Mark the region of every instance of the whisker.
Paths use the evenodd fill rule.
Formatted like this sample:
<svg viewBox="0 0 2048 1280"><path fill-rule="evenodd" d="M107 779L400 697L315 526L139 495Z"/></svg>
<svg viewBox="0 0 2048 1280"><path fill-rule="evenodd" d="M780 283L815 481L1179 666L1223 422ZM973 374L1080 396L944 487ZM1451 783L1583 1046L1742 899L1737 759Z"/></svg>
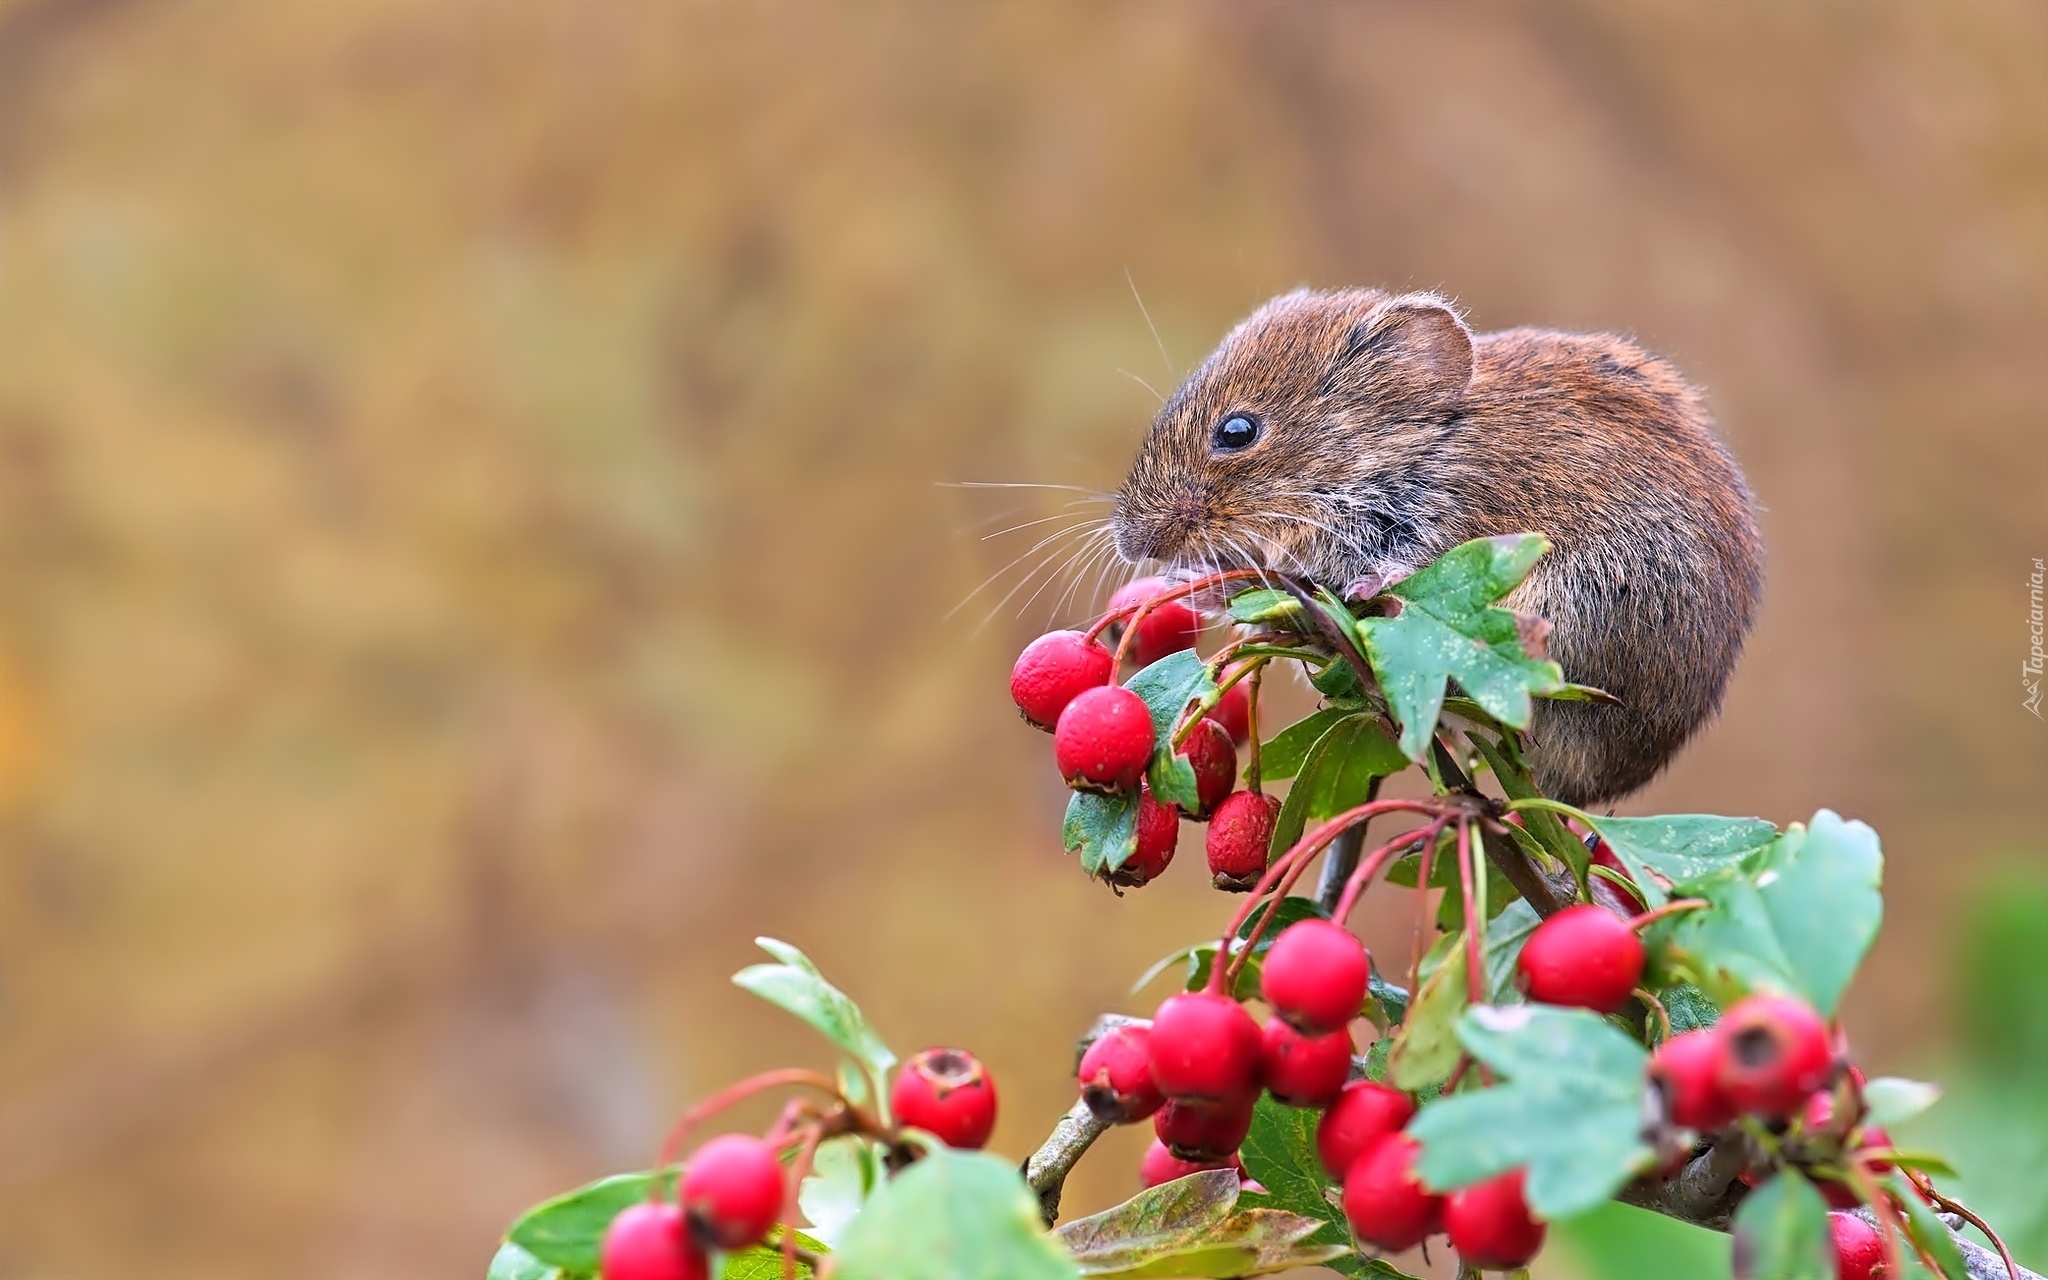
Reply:
<svg viewBox="0 0 2048 1280"><path fill-rule="evenodd" d="M1078 485L1034 482L938 481L933 483L938 487L965 489L1034 489L1061 490L1085 494L1103 501L1110 501L1114 496L1100 490Z"/></svg>
<svg viewBox="0 0 2048 1280"><path fill-rule="evenodd" d="M1111 536L1091 535L1092 543L1084 557L1079 560L1071 575L1067 586L1051 607L1051 615L1056 618L1064 616L1068 605L1091 569L1109 559L1113 559L1115 554L1112 530L1104 530Z"/></svg>
<svg viewBox="0 0 2048 1280"><path fill-rule="evenodd" d="M1093 548L1085 542L1036 590L1018 607L1017 616L1022 616L1045 589L1064 575L1068 574L1076 563L1085 555L1091 558L1100 552L1099 539Z"/></svg>
<svg viewBox="0 0 2048 1280"><path fill-rule="evenodd" d="M1078 550L1063 550L1055 545L1053 550L1040 559L991 609L975 629L977 633L986 627L991 620L1007 606L1012 599L1036 578L1047 566L1053 564L1063 553L1071 560ZM1041 542L1038 546L1044 546L1048 542L1072 535L1076 530L1067 530Z"/></svg>
<svg viewBox="0 0 2048 1280"><path fill-rule="evenodd" d="M1083 523L1099 523L1101 518L1081 516L1069 511L1016 524L981 536L979 541L988 541L1026 528L1062 520L1079 521Z"/></svg>
<svg viewBox="0 0 2048 1280"><path fill-rule="evenodd" d="M1118 367L1117 372L1131 379L1150 393L1163 405L1166 398L1141 377L1130 371Z"/></svg>
<svg viewBox="0 0 2048 1280"><path fill-rule="evenodd" d="M1174 365L1164 346L1163 341L1143 301L1135 282L1134 277L1126 263L1124 270L1128 284L1157 345L1168 373L1174 372Z"/></svg>
<svg viewBox="0 0 2048 1280"><path fill-rule="evenodd" d="M988 576L942 617L941 621L947 621L994 583L1024 560L1049 545L1082 531L1085 525L1060 529L1043 538L1014 557Z"/></svg>

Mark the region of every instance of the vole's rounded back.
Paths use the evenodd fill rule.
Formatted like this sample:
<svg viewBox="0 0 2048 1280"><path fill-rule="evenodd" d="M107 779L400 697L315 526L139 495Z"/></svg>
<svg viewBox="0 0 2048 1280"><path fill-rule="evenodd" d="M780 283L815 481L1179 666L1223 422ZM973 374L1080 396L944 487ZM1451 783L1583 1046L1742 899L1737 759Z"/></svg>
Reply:
<svg viewBox="0 0 2048 1280"><path fill-rule="evenodd" d="M1267 303L1232 331L1161 409L1117 497L1114 525L1119 552L1132 561L1153 558L1185 566L1252 566L1301 572L1336 589L1369 576L1398 577L1471 537L1538 530L1555 545L1506 603L1551 620L1550 650L1570 679L1612 692L1623 706L1541 701L1532 730L1535 775L1548 794L1581 806L1612 799L1645 785L1715 710L1755 614L1762 576L1761 543L1744 477L1716 438L1701 399L1670 364L1620 337L1522 329L1474 336L1439 296L1349 290L1291 293Z"/></svg>

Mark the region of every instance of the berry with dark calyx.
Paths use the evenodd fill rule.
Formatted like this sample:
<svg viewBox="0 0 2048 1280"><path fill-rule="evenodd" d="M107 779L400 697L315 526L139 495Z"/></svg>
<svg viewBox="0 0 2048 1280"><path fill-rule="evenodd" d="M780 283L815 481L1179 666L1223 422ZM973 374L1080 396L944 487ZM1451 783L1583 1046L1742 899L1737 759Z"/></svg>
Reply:
<svg viewBox="0 0 2048 1280"><path fill-rule="evenodd" d="M1701 1132L1711 1132L1732 1123L1739 1111L1718 1082L1722 1050L1717 1034L1712 1028L1700 1028L1675 1035L1658 1046L1652 1055L1649 1070L1661 1092L1667 1117L1676 1125Z"/></svg>
<svg viewBox="0 0 2048 1280"><path fill-rule="evenodd" d="M1245 685L1239 682L1222 692L1216 705L1206 714L1207 718L1221 725L1229 734L1234 745L1241 745L1248 740L1250 728L1250 699Z"/></svg>
<svg viewBox="0 0 2048 1280"><path fill-rule="evenodd" d="M914 1055L900 1069L891 1090L890 1104L897 1121L929 1132L950 1147L977 1150L986 1143L994 1127L997 1107L996 1088L984 1065L973 1055L957 1049L933 1048Z"/></svg>
<svg viewBox="0 0 2048 1280"><path fill-rule="evenodd" d="M1835 1259L1835 1274L1838 1280L1877 1280L1885 1275L1883 1238L1876 1228L1856 1214L1837 1211L1828 1214L1831 1243Z"/></svg>
<svg viewBox="0 0 2048 1280"><path fill-rule="evenodd" d="M1531 1216L1525 1197L1525 1172L1519 1169L1449 1194L1443 1212L1444 1227L1464 1266L1474 1270L1514 1270L1524 1267L1541 1251L1547 1228Z"/></svg>
<svg viewBox="0 0 2048 1280"><path fill-rule="evenodd" d="M1772 1119L1787 1119L1798 1114L1810 1096L1831 1083L1835 1075L1836 1061L1825 1021L1809 1005L1790 997L1762 994L1746 997L1728 1009L1715 1030L1722 1050L1717 1078L1721 1088L1738 1111Z"/></svg>
<svg viewBox="0 0 2048 1280"><path fill-rule="evenodd" d="M643 1202L629 1206L614 1217L606 1230L601 1246L599 1274L602 1280L705 1280L710 1269L706 1256L690 1241L681 1207L669 1202Z"/></svg>
<svg viewBox="0 0 2048 1280"><path fill-rule="evenodd" d="M1332 1179L1341 1180L1361 1153L1378 1139L1401 1131L1417 1110L1411 1096L1377 1081L1360 1080L1347 1083L1335 1101L1327 1107L1317 1125L1316 1146L1322 1167Z"/></svg>
<svg viewBox="0 0 2048 1280"><path fill-rule="evenodd" d="M1587 1008L1606 1015L1621 1010L1641 981L1647 957L1641 941L1625 919L1601 907L1585 904L1569 907L1544 920L1531 934L1517 960L1518 984L1531 1000L1549 1004Z"/></svg>
<svg viewBox="0 0 2048 1280"><path fill-rule="evenodd" d="M1096 1118L1114 1123L1129 1123L1144 1119L1156 1112L1166 1099L1152 1079L1150 1059L1150 1028L1143 1026L1119 1026L1098 1038L1083 1054L1077 1071L1081 1097Z"/></svg>
<svg viewBox="0 0 2048 1280"><path fill-rule="evenodd" d="M1061 711L1055 730L1055 757L1061 776L1075 789L1114 794L1134 790L1143 776L1154 750L1154 731L1150 713L1142 698L1126 687L1107 685L1082 691Z"/></svg>
<svg viewBox="0 0 2048 1280"><path fill-rule="evenodd" d="M1267 1091L1278 1101L1294 1107L1321 1108L1335 1101L1349 1079L1355 1045L1348 1028L1308 1037L1276 1017L1263 1028L1263 1075Z"/></svg>
<svg viewBox="0 0 2048 1280"><path fill-rule="evenodd" d="M1180 827L1180 816L1177 809L1156 799L1148 787L1141 786L1138 813L1136 820L1134 850L1120 867L1103 875L1108 883L1119 888L1141 887L1155 879L1165 870L1175 855Z"/></svg>
<svg viewBox="0 0 2048 1280"><path fill-rule="evenodd" d="M1137 620L1126 651L1136 666L1144 667L1172 653L1194 646L1202 624L1201 616L1180 599L1159 604ZM1112 612L1141 603L1169 589L1172 585L1162 578L1148 577L1131 582L1113 595L1109 606ZM1122 625L1129 628L1131 622L1127 620Z"/></svg>
<svg viewBox="0 0 2048 1280"><path fill-rule="evenodd" d="M1044 634L1025 647L1013 667L1009 692L1025 720L1035 727L1052 733L1062 711L1077 696L1088 689L1111 684L1114 676L1114 657L1109 649L1077 631L1065 630Z"/></svg>
<svg viewBox="0 0 2048 1280"><path fill-rule="evenodd" d="M1235 1104L1257 1095L1262 1055L1262 1037L1257 1023L1241 1004L1222 994L1205 990L1175 994L1161 1003L1153 1020L1149 1044L1152 1078L1167 1099L1216 1105Z"/></svg>
<svg viewBox="0 0 2048 1280"><path fill-rule="evenodd" d="M1270 842L1281 804L1278 798L1256 792L1238 791L1226 798L1211 817L1205 840L1206 859L1216 888L1243 893L1254 888L1267 867Z"/></svg>
<svg viewBox="0 0 2048 1280"><path fill-rule="evenodd" d="M1207 821L1235 786L1238 764L1236 749L1225 729L1215 721L1205 718L1194 723L1187 739L1177 750L1178 754L1188 759L1196 778L1197 808L1187 816L1197 821Z"/></svg>
<svg viewBox="0 0 2048 1280"><path fill-rule="evenodd" d="M1240 1158L1235 1154L1224 1160L1198 1162L1180 1159L1162 1142L1155 1139L1149 1146L1141 1160L1140 1177L1143 1186L1149 1188L1201 1172L1227 1168L1235 1169L1243 1178L1243 1167Z"/></svg>
<svg viewBox="0 0 2048 1280"><path fill-rule="evenodd" d="M1254 1094L1222 1104L1198 1104L1169 1099L1153 1116L1156 1137L1178 1158L1198 1163L1226 1161L1237 1152L1250 1130L1256 1098Z"/></svg>
<svg viewBox="0 0 2048 1280"><path fill-rule="evenodd" d="M693 1153L682 1175L678 1196L695 1239L708 1248L730 1251L747 1248L765 1239L783 1213L785 1189L782 1166L773 1148L762 1139L740 1134L724 1134L707 1141Z"/></svg>
<svg viewBox="0 0 2048 1280"><path fill-rule="evenodd" d="M1393 1253L1414 1247L1440 1228L1444 1198L1427 1191L1412 1170L1421 1148L1403 1133L1378 1138L1362 1152L1343 1176L1342 1209L1355 1235L1367 1245Z"/></svg>
<svg viewBox="0 0 2048 1280"><path fill-rule="evenodd" d="M1314 1034L1342 1029L1358 1016L1370 983L1370 958L1358 938L1341 925L1326 919L1303 919L1285 928L1275 940L1261 966L1261 992L1280 1018L1304 1032Z"/></svg>

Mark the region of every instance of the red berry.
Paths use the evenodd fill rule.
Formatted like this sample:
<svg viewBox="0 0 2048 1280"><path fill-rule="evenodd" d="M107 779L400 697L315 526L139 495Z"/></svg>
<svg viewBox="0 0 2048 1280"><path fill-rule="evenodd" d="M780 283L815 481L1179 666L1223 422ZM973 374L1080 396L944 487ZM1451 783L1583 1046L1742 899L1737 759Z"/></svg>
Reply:
<svg viewBox="0 0 2048 1280"><path fill-rule="evenodd" d="M1450 1194L1446 1202L1443 1217L1445 1229L1464 1266L1476 1270L1514 1270L1526 1266L1542 1248L1547 1227L1532 1218L1524 1195L1525 1172L1519 1169Z"/></svg>
<svg viewBox="0 0 2048 1280"><path fill-rule="evenodd" d="M1197 991L1169 996L1156 1011L1150 1034L1150 1061L1153 1080L1167 1099L1212 1104L1232 1104L1257 1095L1263 1040L1257 1023L1239 1003L1217 992Z"/></svg>
<svg viewBox="0 0 2048 1280"><path fill-rule="evenodd" d="M614 1217L606 1231L601 1245L600 1280L705 1280L709 1270L707 1258L689 1241L681 1208L675 1203L664 1202L632 1204Z"/></svg>
<svg viewBox="0 0 2048 1280"><path fill-rule="evenodd" d="M1361 1080L1348 1083L1319 1120L1316 1136L1317 1153L1324 1169L1332 1179L1341 1180L1364 1150L1380 1138L1400 1132L1417 1110L1411 1096L1376 1081Z"/></svg>
<svg viewBox="0 0 2048 1280"><path fill-rule="evenodd" d="M1876 1228L1857 1215L1845 1212L1832 1212L1828 1215L1831 1240L1835 1257L1836 1280L1875 1280L1884 1274L1884 1250L1882 1237Z"/></svg>
<svg viewBox="0 0 2048 1280"><path fill-rule="evenodd" d="M1140 1165L1140 1176L1143 1187L1149 1188L1199 1172L1234 1167L1243 1178L1243 1168L1240 1158L1234 1154L1227 1159L1215 1161L1187 1161L1176 1156L1163 1143L1155 1139L1147 1148Z"/></svg>
<svg viewBox="0 0 2048 1280"><path fill-rule="evenodd" d="M1261 965L1261 992L1280 1017L1308 1034L1333 1031L1347 1026L1359 1013L1368 989L1370 973L1369 955L1360 940L1341 925L1326 919L1303 919L1285 928L1276 939Z"/></svg>
<svg viewBox="0 0 2048 1280"><path fill-rule="evenodd" d="M1159 876L1171 862L1176 852L1179 833L1179 813L1174 807L1156 800L1148 787L1141 785L1138 815L1136 819L1136 842L1134 850L1121 866L1103 877L1112 885L1120 887L1141 887Z"/></svg>
<svg viewBox="0 0 2048 1280"><path fill-rule="evenodd" d="M1342 1207L1355 1235L1366 1244L1392 1253L1415 1247L1440 1227L1444 1198L1427 1192L1412 1170L1421 1148L1403 1133L1381 1137L1365 1149L1343 1176Z"/></svg>
<svg viewBox="0 0 2048 1280"><path fill-rule="evenodd" d="M1517 961L1519 984L1530 999L1545 1003L1586 1008L1605 1014L1620 1011L1641 981L1646 959L1642 942L1626 920L1601 907L1583 904L1569 907L1543 921L1529 937Z"/></svg>
<svg viewBox="0 0 2048 1280"><path fill-rule="evenodd" d="M1638 901L1642 901L1642 893L1636 886L1633 876L1607 843L1595 837L1590 837L1590 861L1592 865L1603 867L1615 873L1622 883L1616 886L1633 895Z"/></svg>
<svg viewBox="0 0 2048 1280"><path fill-rule="evenodd" d="M1151 1076L1149 1027L1125 1025L1115 1028L1092 1043L1081 1058L1077 1072L1081 1096L1097 1118L1116 1123L1130 1123L1153 1115L1165 1100Z"/></svg>
<svg viewBox="0 0 2048 1280"><path fill-rule="evenodd" d="M1215 706L1206 714L1207 718L1221 725L1229 734L1234 744L1241 745L1248 740L1250 728L1250 700L1245 684L1239 683L1224 691Z"/></svg>
<svg viewBox="0 0 2048 1280"><path fill-rule="evenodd" d="M1734 1121L1739 1111L1722 1090L1718 1079L1722 1049L1715 1030L1702 1028L1681 1033L1663 1042L1651 1056L1650 1073L1662 1092L1666 1114L1674 1124L1701 1132L1715 1131Z"/></svg>
<svg viewBox="0 0 2048 1280"><path fill-rule="evenodd" d="M1320 1035L1306 1036L1276 1017L1263 1027L1263 1075L1267 1089L1277 1101L1294 1107L1323 1108L1336 1100L1350 1076L1354 1045L1348 1028Z"/></svg>
<svg viewBox="0 0 2048 1280"><path fill-rule="evenodd" d="M1114 659L1110 650L1077 631L1065 630L1044 634L1025 647L1013 667L1010 683L1011 695L1027 723L1051 733L1066 706L1083 691L1113 683Z"/></svg>
<svg viewBox="0 0 2048 1280"><path fill-rule="evenodd" d="M1825 1022L1812 1008L1794 998L1766 994L1747 997L1728 1009L1716 1029L1722 1053L1717 1078L1724 1093L1739 1111L1775 1119L1796 1116L1809 1096L1833 1081L1836 1063Z"/></svg>
<svg viewBox="0 0 2048 1280"><path fill-rule="evenodd" d="M1233 891L1249 891L1266 871L1270 841L1281 803L1277 797L1241 790L1224 799L1211 818L1205 841L1207 860L1216 887Z"/></svg>
<svg viewBox="0 0 2048 1280"><path fill-rule="evenodd" d="M915 1054L899 1071L891 1091L891 1106L899 1122L928 1131L950 1147L976 1150L986 1144L995 1124L997 1105L995 1085L984 1067L972 1054L956 1049L934 1048Z"/></svg>
<svg viewBox="0 0 2048 1280"><path fill-rule="evenodd" d="M1153 1117L1156 1137L1178 1158L1197 1163L1227 1161L1241 1146L1251 1127L1256 1094L1224 1104L1194 1104L1170 1099Z"/></svg>
<svg viewBox="0 0 2048 1280"><path fill-rule="evenodd" d="M712 1138L693 1153L682 1177L678 1195L696 1239L708 1247L729 1251L747 1248L764 1240L782 1215L785 1189L782 1166L770 1144L748 1135L728 1134Z"/></svg>
<svg viewBox="0 0 2048 1280"><path fill-rule="evenodd" d="M1196 777L1197 809L1188 816L1197 821L1207 821L1233 789L1237 776L1237 753L1226 729L1212 720L1204 718L1194 725L1186 741L1176 750L1188 759Z"/></svg>
<svg viewBox="0 0 2048 1280"><path fill-rule="evenodd" d="M1055 756L1061 776L1075 789L1112 793L1128 792L1138 787L1154 750L1154 728L1144 700L1127 688L1107 684L1080 692L1059 715L1055 731Z"/></svg>
<svg viewBox="0 0 2048 1280"><path fill-rule="evenodd" d="M1141 668L1175 652L1193 647L1201 627L1201 617L1183 601L1173 600L1153 608L1137 621L1127 649L1129 656ZM1113 595L1110 604L1111 612L1140 603L1169 589L1171 585L1162 578L1148 577L1131 582Z"/></svg>

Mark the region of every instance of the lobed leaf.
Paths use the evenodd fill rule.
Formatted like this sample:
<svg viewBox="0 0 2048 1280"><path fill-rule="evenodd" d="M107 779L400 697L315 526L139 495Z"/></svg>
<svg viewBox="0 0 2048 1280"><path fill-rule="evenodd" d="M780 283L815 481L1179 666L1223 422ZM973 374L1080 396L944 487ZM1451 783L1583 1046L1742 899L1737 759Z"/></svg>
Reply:
<svg viewBox="0 0 2048 1280"><path fill-rule="evenodd" d="M1408 759L1420 761L1432 737L1451 679L1473 701L1502 724L1522 728L1530 724L1533 694L1559 690L1566 684L1558 664L1529 652L1517 615L1493 604L1519 584L1551 544L1538 533L1470 540L1387 590L1403 605L1393 617L1370 616L1356 621L1356 630L1401 729L1400 746Z"/></svg>
<svg viewBox="0 0 2048 1280"><path fill-rule="evenodd" d="M1735 1280L1835 1280L1835 1263L1825 1200L1814 1186L1797 1171L1785 1170L1751 1192L1740 1204L1733 1223L1732 1263Z"/></svg>
<svg viewBox="0 0 2048 1280"><path fill-rule="evenodd" d="M1106 796L1077 790L1070 798L1063 825L1062 838L1066 852L1079 854L1083 871L1091 877L1103 878L1120 868L1136 850L1136 823L1140 800L1136 794Z"/></svg>
<svg viewBox="0 0 2048 1280"><path fill-rule="evenodd" d="M1521 1166L1527 1169L1526 1195L1533 1210L1544 1219L1566 1218L1602 1203L1650 1161L1652 1152L1641 1138L1646 1052L1610 1023L1588 1011L1527 1005L1507 1008L1481 1006L1467 1010L1456 1029L1465 1049L1502 1079L1491 1087L1441 1097L1424 1106L1408 1130L1424 1146L1417 1173L1431 1186L1446 1191L1478 1182Z"/></svg>
<svg viewBox="0 0 2048 1280"><path fill-rule="evenodd" d="M1038 1201L1014 1166L996 1155L937 1147L886 1183L844 1231L833 1265L834 1280L1072 1280L1080 1274L1078 1264L1042 1226Z"/></svg>
<svg viewBox="0 0 2048 1280"><path fill-rule="evenodd" d="M1807 828L1791 827L1739 873L1690 886L1711 905L1677 917L1669 933L1671 944L1710 992L1725 999L1760 988L1799 996L1830 1018L1881 923L1882 857L1874 831L1822 809Z"/></svg>
<svg viewBox="0 0 2048 1280"><path fill-rule="evenodd" d="M869 1069L876 1081L882 1081L898 1059L871 1028L856 1003L829 982L800 950L779 940L763 937L755 941L781 963L753 965L734 975L734 983L803 1020Z"/></svg>
<svg viewBox="0 0 2048 1280"><path fill-rule="evenodd" d="M1662 906L1669 898L1666 886L1687 884L1738 871L1742 864L1770 845L1778 835L1775 825L1757 818L1728 818L1711 815L1673 815L1656 817L1590 819L1592 827L1626 867L1650 907Z"/></svg>

